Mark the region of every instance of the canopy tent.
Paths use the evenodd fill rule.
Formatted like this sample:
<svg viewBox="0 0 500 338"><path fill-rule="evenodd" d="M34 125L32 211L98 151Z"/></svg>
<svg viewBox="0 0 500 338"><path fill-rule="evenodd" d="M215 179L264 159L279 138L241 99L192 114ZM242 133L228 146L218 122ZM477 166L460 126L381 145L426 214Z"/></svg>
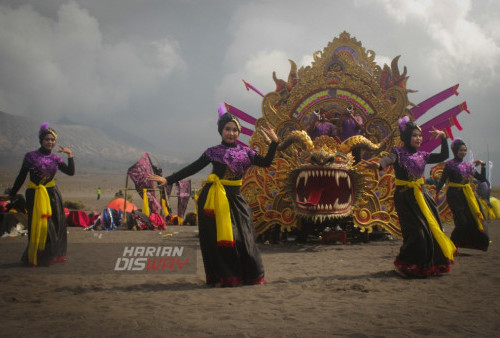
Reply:
<svg viewBox="0 0 500 338"><path fill-rule="evenodd" d="M122 198L117 198L113 200L105 207L108 208L125 211L124 210L125 200ZM138 209L132 202L128 201L126 201L126 212L131 212Z"/></svg>

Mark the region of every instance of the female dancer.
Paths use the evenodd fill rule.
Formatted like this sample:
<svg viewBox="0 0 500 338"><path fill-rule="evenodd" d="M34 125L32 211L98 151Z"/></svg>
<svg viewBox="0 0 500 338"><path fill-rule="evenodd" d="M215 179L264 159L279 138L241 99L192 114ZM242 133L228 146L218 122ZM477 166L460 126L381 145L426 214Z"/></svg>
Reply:
<svg viewBox="0 0 500 338"><path fill-rule="evenodd" d="M486 182L485 167L485 162L478 160L474 161L474 165L463 160L467 153L467 147L463 141L457 138L451 145L454 158L446 162L440 181L436 186L436 197L446 181L448 180L448 188L446 192L447 201L452 211L454 219L455 227L451 235L451 239L457 247L476 249L487 251L489 244L489 238L483 227L484 217L477 200L470 185L470 181L474 178L481 182ZM477 172L474 167L481 164L481 173Z"/></svg>
<svg viewBox="0 0 500 338"><path fill-rule="evenodd" d="M218 120L218 130L222 138L222 143L207 149L198 160L177 172L165 178L157 175L149 175L149 179L161 183L158 185L172 184L198 172L212 162L213 169L207 180L198 199L198 209L205 212L198 212L199 224L199 237L206 277L206 283L211 286L219 285L224 286L237 286L243 284L265 284L263 265L260 254L255 243L255 232L252 217L252 211L240 192L241 180L247 170L252 165L264 167L269 167L274 157L278 143L278 139L272 128L261 128L264 137L270 145L265 158L259 155L253 150L236 143L241 130L240 124L236 117L226 112Z"/></svg>
<svg viewBox="0 0 500 338"><path fill-rule="evenodd" d="M362 162L365 167L382 170L390 165L394 166L396 181L396 187L394 195L394 200L402 231L403 241L400 251L394 262L397 273L403 277L424 277L449 272L451 263L457 250L452 242L443 232L438 210L434 201L424 186L423 176L426 163L436 163L448 159L448 148L445 133L434 128L431 132L433 136L442 138L441 153L431 153L418 151L422 141L422 133L420 128L417 124L408 121L407 117L399 120L400 137L404 144L400 147L393 147L389 155L383 158L378 162Z"/></svg>
<svg viewBox="0 0 500 338"><path fill-rule="evenodd" d="M39 129L39 141L41 146L38 150L26 153L19 173L9 194L12 200L23 184L29 172L30 180L26 194L26 198L28 214L28 245L22 258L23 263L34 267L38 265L46 266L52 263L65 261L67 245L67 236L62 198L54 180L55 174L59 170L68 175L73 176L75 171L71 148L61 146L58 151L68 155L68 164L64 163L63 159L57 155L52 153L57 141L57 133L45 122Z"/></svg>

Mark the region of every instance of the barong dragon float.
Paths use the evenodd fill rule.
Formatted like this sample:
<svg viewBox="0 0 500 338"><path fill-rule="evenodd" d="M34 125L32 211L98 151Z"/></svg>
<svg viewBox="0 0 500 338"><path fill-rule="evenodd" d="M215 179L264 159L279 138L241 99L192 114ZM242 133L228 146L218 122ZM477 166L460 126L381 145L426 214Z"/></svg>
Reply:
<svg viewBox="0 0 500 338"><path fill-rule="evenodd" d="M314 53L311 65L297 69L296 63L290 60L291 69L286 82L273 73L276 90L264 95L250 84L244 81L247 90L251 89L262 96L262 117L255 118L226 103L218 109L231 112L257 129L261 125L266 124L274 129L280 139L280 146L272 166L268 168L253 167L243 179L242 192L252 209L257 236L277 227L283 232L315 224L332 227L343 219L349 219L359 231L371 233L376 227L400 238L401 232L392 196L395 188L395 176L392 168L379 172L359 166L360 159L375 161L387 154L391 147L399 144L398 119L407 116L421 125L423 133L423 144L420 150L431 151L439 145L439 140L431 140L429 131L434 127L445 131L452 137L451 127L461 128L456 116L467 108L465 102L424 123L420 119L429 109L453 95L457 95L457 84L418 104L411 103L407 94L414 92L406 87L408 78L406 66L401 73L398 64L399 55L393 59L390 65L378 66L375 61L375 52L368 50L347 32L343 32L322 50ZM241 131L250 136L249 146L262 154L266 153L267 145L263 136L249 128L245 128ZM444 218L449 217L449 211L441 194L440 210ZM439 166L431 174L439 177Z"/></svg>

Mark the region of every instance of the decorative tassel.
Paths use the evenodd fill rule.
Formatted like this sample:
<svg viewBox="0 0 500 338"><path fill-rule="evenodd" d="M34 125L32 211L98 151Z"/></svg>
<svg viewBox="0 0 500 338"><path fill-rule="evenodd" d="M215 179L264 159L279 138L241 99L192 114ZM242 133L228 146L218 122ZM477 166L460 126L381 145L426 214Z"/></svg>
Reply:
<svg viewBox="0 0 500 338"><path fill-rule="evenodd" d="M450 127L448 127L444 129L445 133L447 137L453 140L454 139L452 131Z"/></svg>
<svg viewBox="0 0 500 338"><path fill-rule="evenodd" d="M461 130L459 131L463 130L463 128L458 121L459 120L455 117L454 116L453 121L454 125L458 128L457 129Z"/></svg>
<svg viewBox="0 0 500 338"><path fill-rule="evenodd" d="M464 103L460 104L460 108L470 114L470 110L469 112L466 102L462 102Z"/></svg>

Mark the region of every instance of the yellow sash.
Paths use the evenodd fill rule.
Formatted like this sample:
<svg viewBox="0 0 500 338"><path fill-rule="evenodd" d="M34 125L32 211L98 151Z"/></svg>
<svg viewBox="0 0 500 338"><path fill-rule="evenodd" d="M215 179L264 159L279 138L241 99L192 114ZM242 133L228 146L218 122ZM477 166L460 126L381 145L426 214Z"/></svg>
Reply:
<svg viewBox="0 0 500 338"><path fill-rule="evenodd" d="M36 185L34 182L30 181L28 185L28 189L34 189L35 191L33 209L31 227L30 238L28 252L28 259L30 264L37 265L37 257L38 251L43 251L45 248L47 237L47 221L52 215L52 211L48 194L46 188L55 186L55 181L52 180L44 185Z"/></svg>
<svg viewBox="0 0 500 338"><path fill-rule="evenodd" d="M481 232L485 231L482 224L482 221L484 221L484 217L480 209L478 204L471 186L469 183L464 184L460 184L452 182L449 182L448 185L449 187L462 188L468 204L472 214L478 226L478 228Z"/></svg>
<svg viewBox="0 0 500 338"><path fill-rule="evenodd" d="M204 207L204 211L209 214L215 214L217 237L217 245L222 246L234 246L234 241L232 229L230 210L224 185L233 186L241 186L243 180L220 180L216 174L209 174L207 181L213 185L210 187Z"/></svg>
<svg viewBox="0 0 500 338"><path fill-rule="evenodd" d="M407 186L413 189L414 195L417 202L421 210L429 225L429 227L435 240L436 240L442 250L445 257L452 261L454 260L454 255L457 250L455 246L451 240L444 233L441 229L437 221L429 208L424 198L421 188L424 183L423 177L416 181L407 181L396 179L396 186Z"/></svg>
<svg viewBox="0 0 500 338"><path fill-rule="evenodd" d="M166 205L166 201L163 197L161 200L161 203L164 214L164 216L168 216L169 214L169 213L168 209Z"/></svg>
<svg viewBox="0 0 500 338"><path fill-rule="evenodd" d="M142 213L143 213L149 217L150 215L149 204L147 192L147 189L143 189L143 202Z"/></svg>
<svg viewBox="0 0 500 338"><path fill-rule="evenodd" d="M483 209L488 217L486 218L491 219L495 219L496 217L494 211L483 199L479 198L479 202L480 202Z"/></svg>

